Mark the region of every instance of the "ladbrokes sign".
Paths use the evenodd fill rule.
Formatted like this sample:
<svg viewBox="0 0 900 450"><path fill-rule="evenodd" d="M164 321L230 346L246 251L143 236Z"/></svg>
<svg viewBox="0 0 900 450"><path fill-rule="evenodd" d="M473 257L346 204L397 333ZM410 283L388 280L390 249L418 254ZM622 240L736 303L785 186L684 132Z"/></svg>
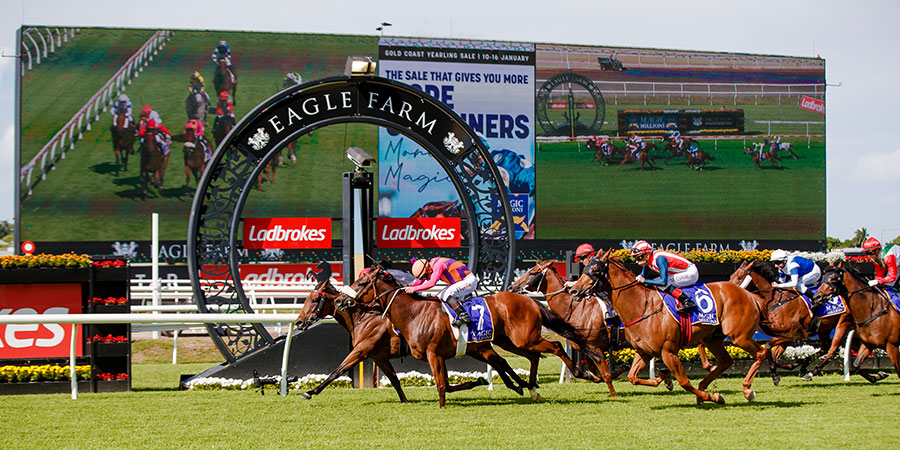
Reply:
<svg viewBox="0 0 900 450"><path fill-rule="evenodd" d="M245 249L294 249L331 248L332 244L331 231L331 218L244 218L243 223L243 244Z"/></svg>
<svg viewBox="0 0 900 450"><path fill-rule="evenodd" d="M379 248L412 248L435 247L459 247L461 239L460 218L455 217L451 218L377 218L377 244Z"/></svg>
<svg viewBox="0 0 900 450"><path fill-rule="evenodd" d="M0 285L0 315L67 314L81 313L81 285L77 283L54 283L50 284L14 284ZM71 325L49 324L9 324L0 326L0 359L11 358L43 358L64 357L69 355L72 329ZM76 342L83 343L82 326L78 325L76 333ZM76 345L76 356L82 356L82 345Z"/></svg>

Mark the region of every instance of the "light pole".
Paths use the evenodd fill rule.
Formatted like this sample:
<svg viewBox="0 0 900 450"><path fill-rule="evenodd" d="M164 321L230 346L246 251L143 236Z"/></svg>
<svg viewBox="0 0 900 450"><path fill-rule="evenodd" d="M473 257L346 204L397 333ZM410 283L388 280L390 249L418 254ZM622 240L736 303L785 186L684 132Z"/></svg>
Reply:
<svg viewBox="0 0 900 450"><path fill-rule="evenodd" d="M387 22L383 22L375 29L381 33L381 36L383 36L384 30L387 26L388 27L392 26L392 24Z"/></svg>

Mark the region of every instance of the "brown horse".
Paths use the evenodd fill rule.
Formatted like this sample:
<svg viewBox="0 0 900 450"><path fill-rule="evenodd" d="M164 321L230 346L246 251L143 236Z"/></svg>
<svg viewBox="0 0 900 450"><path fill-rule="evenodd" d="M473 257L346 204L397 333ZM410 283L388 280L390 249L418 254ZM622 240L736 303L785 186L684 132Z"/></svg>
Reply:
<svg viewBox="0 0 900 450"><path fill-rule="evenodd" d="M213 137L216 146L220 145L231 130L235 126L234 118L227 114L221 116L217 116L214 122L213 131Z"/></svg>
<svg viewBox="0 0 900 450"><path fill-rule="evenodd" d="M649 169L656 169L652 162L649 152L651 150L657 150L657 146L649 142L643 149L632 151L625 150L622 162L618 165L617 169L620 169L625 164L639 161L641 165L640 171L644 171L645 165L649 165Z"/></svg>
<svg viewBox="0 0 900 450"><path fill-rule="evenodd" d="M605 313L599 300L577 301L566 291L565 280L557 271L554 265L555 261L540 261L509 286L510 292L523 293L527 291L538 291L543 293L551 310L565 320L580 334L584 337L585 343L593 348L593 353L601 355L610 350L610 333L605 321ZM598 360L588 358L593 367L593 371L598 378L606 382L611 393L615 392L611 382L615 376L611 374L605 358ZM576 350L580 350L580 345L572 344ZM667 384L671 391L671 381Z"/></svg>
<svg viewBox="0 0 900 450"><path fill-rule="evenodd" d="M690 342L683 342L681 324L667 314L660 291L640 284L619 259L611 255L611 250L603 254L599 253L588 263L579 279L569 291L578 298L602 289L606 291L621 319L626 325L625 336L636 352L628 379L634 384L657 386L661 379L641 380L636 376L649 362L652 357L660 358L672 372L682 387L696 396L697 402L710 401L722 404L726 401L720 393L712 395L704 391L707 386L734 363L724 346L724 337L729 337L734 345L749 352L755 359L742 383L744 397L751 402L757 396L751 388L752 382L768 352L754 341L753 337L759 322L759 310L752 294L736 285L726 282L718 282L705 284L713 296L716 309L719 313L719 325L692 325ZM716 357L718 366L700 382L697 389L692 386L678 357L679 348L695 342L702 342Z"/></svg>
<svg viewBox="0 0 900 450"><path fill-rule="evenodd" d="M674 139L667 140L662 151L669 154L664 161L667 166L672 159L680 157L685 156L686 151L685 150L689 148L692 140L687 138L682 138L682 145L679 146Z"/></svg>
<svg viewBox="0 0 900 450"><path fill-rule="evenodd" d="M162 175L168 155L163 156L157 137L159 130L147 128L141 142L140 150L141 158L140 174L141 194L142 199L146 199L149 190L148 188L151 183L160 189L162 185Z"/></svg>
<svg viewBox="0 0 900 450"><path fill-rule="evenodd" d="M761 163L767 161L771 163L771 168L777 167L782 169L782 166L775 161L782 161L778 156L770 151L758 151L756 147L747 146L744 153L752 155L752 158L756 169L762 169ZM754 144L754 146L760 145L762 144Z"/></svg>
<svg viewBox="0 0 900 450"><path fill-rule="evenodd" d="M814 297L814 304L820 304L827 299L839 294L845 299L856 327L856 331L863 344L851 367L872 384L888 376L885 372L871 375L872 370L863 370L859 367L862 361L874 350L880 348L886 351L899 377L900 375L900 322L900 313L892 306L888 297L882 288L869 286L867 280L856 268L849 264L827 268L823 274L822 286Z"/></svg>
<svg viewBox="0 0 900 450"><path fill-rule="evenodd" d="M706 152L698 148L695 152L688 151L686 154L687 161L687 165L693 169L693 170L702 171L704 166L706 165L707 161L715 161L716 159L712 156Z"/></svg>
<svg viewBox="0 0 900 450"><path fill-rule="evenodd" d="M625 147L617 147L610 142L606 150L600 147L594 139L588 139L586 143L586 147L593 152L593 158L591 162L596 161L605 166L609 165L614 157L619 156L623 156L625 153Z"/></svg>
<svg viewBox="0 0 900 450"><path fill-rule="evenodd" d="M237 75L228 68L226 58L218 58L216 70L214 74L213 81L216 94L220 93L223 91L229 92L233 103L236 104Z"/></svg>
<svg viewBox="0 0 900 450"><path fill-rule="evenodd" d="M116 176L119 176L119 165L122 164L122 170L127 171L128 156L134 152L133 146L135 138L135 123L126 114L125 109L120 109L114 117L114 123L110 129L112 136L113 149L116 160Z"/></svg>
<svg viewBox="0 0 900 450"><path fill-rule="evenodd" d="M544 339L541 335L542 326L546 326L566 338L580 344L585 342L570 326L546 307L525 296L508 292L500 292L484 298L491 312L494 331L493 341L468 343L465 354L488 363L497 370L506 385L520 394L523 387L528 388L534 401L539 402L541 397L537 393L537 366L541 353L552 353L557 355L575 376L584 377L568 357L560 343ZM386 314L409 343L411 355L417 359L426 360L430 365L438 393L441 408L446 404L445 394L459 389L449 385L445 360L456 355L456 344L449 320L443 311L440 300L422 297L416 294L407 294L393 276L378 265L373 265L367 273L362 274L350 288L350 295L343 294L335 300L335 306L344 309L357 305L378 305ZM529 359L531 367L529 384L525 384L495 351L492 344ZM585 348L585 353L591 353L591 348Z"/></svg>
<svg viewBox="0 0 900 450"><path fill-rule="evenodd" d="M772 288L772 284L778 280L777 270L771 263L759 261L752 262L746 261L730 276L729 282L741 285L749 278L749 284L744 287L759 295L761 316L760 329L764 334L773 337L768 343L771 353L770 366L773 382L777 385L780 379L776 371L776 366L790 370L796 369L798 365L787 365L778 363L778 358L784 353L786 345L796 341L806 340L812 333L818 336L821 350L827 354L809 371L805 371L805 363L801 368L802 377L808 381L826 364L833 358L853 324L848 313L826 317L819 320L813 318L809 308L796 291L791 289ZM829 340L832 330L835 336Z"/></svg>
<svg viewBox="0 0 900 450"><path fill-rule="evenodd" d="M184 145L184 158L185 182L186 187L190 185L190 181L192 174L196 182L199 182L199 178L205 169L206 163L206 150L210 145L205 136L197 134L195 130L191 129L186 129L186 141Z"/></svg>

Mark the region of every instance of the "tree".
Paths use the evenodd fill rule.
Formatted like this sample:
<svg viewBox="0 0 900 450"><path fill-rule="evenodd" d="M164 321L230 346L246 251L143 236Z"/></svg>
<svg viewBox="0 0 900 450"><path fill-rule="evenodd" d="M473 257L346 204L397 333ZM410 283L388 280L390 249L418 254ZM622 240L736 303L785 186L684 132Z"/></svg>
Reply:
<svg viewBox="0 0 900 450"><path fill-rule="evenodd" d="M863 244L868 236L867 229L864 227L855 231L854 236L851 240L852 246L857 247L862 247Z"/></svg>

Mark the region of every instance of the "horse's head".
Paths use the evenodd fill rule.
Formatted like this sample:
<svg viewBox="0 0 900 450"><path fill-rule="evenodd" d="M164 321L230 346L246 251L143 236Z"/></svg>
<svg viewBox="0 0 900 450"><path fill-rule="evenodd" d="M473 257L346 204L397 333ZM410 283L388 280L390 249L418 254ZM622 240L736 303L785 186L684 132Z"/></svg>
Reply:
<svg viewBox="0 0 900 450"><path fill-rule="evenodd" d="M307 298L304 303L301 311L295 321L296 327L302 331L308 329L308 327L327 316L334 314L334 299L342 294L331 284L330 280L326 279L318 283L315 289Z"/></svg>
<svg viewBox="0 0 900 450"><path fill-rule="evenodd" d="M385 296L383 294L400 288L399 283L384 268L377 264L373 264L367 270L360 274L359 278L349 287L345 286L340 289L341 295L334 299L334 306L339 309L343 310L347 310L358 305L365 306L376 306L384 301ZM382 309L385 306L381 304Z"/></svg>
<svg viewBox="0 0 900 450"><path fill-rule="evenodd" d="M508 287L508 291L516 293L522 293L526 291L535 291L540 290L540 286L545 281L548 270L554 270L553 265L554 261L549 260L547 261L539 261L535 266L531 268Z"/></svg>
<svg viewBox="0 0 900 450"><path fill-rule="evenodd" d="M573 286L569 287L569 293L576 299L582 299L592 294L601 290L608 284L609 274L609 267L611 255L611 249L603 253L600 248L595 255L584 268L580 277Z"/></svg>
<svg viewBox="0 0 900 450"><path fill-rule="evenodd" d="M828 266L822 275L822 282L820 287L813 297L812 301L814 305L820 305L829 299L843 293L847 292L847 288L844 282L844 276L845 270L840 266Z"/></svg>

